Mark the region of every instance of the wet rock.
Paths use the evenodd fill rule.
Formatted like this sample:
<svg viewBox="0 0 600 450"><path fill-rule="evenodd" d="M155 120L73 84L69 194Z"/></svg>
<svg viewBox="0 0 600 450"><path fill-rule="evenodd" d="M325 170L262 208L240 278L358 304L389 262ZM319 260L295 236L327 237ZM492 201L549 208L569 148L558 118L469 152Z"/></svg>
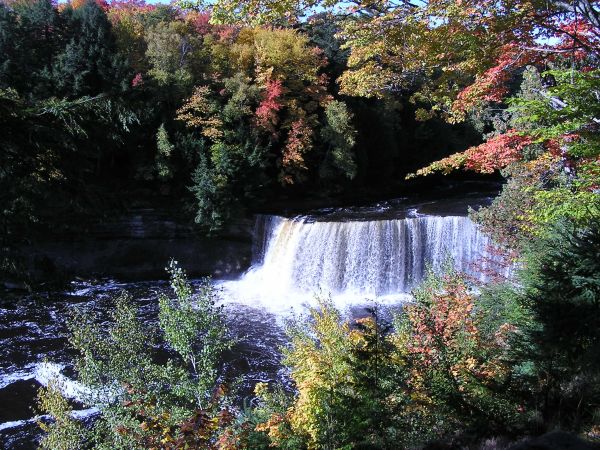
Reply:
<svg viewBox="0 0 600 450"><path fill-rule="evenodd" d="M0 430L0 449L21 450L36 450L38 447L37 442L41 435L41 430L35 421L24 421L22 422L18 422Z"/></svg>
<svg viewBox="0 0 600 450"><path fill-rule="evenodd" d="M111 277L134 281L166 278L165 267L170 259L175 258L191 277L210 275L221 278L232 278L244 272L250 266L252 255L253 220L249 219L231 223L220 235L208 237L201 234L182 218L172 212L149 209L139 209L106 222L90 225L88 231L49 237L19 249L24 265L33 278L40 283L46 279L61 279L68 280L74 277Z"/></svg>
<svg viewBox="0 0 600 450"><path fill-rule="evenodd" d="M33 408L35 405L35 400L40 384L34 380L29 379L27 380L19 380L12 383L0 390L0 405L3 405L0 409L0 423L11 421L27 419L31 418L33 414Z"/></svg>

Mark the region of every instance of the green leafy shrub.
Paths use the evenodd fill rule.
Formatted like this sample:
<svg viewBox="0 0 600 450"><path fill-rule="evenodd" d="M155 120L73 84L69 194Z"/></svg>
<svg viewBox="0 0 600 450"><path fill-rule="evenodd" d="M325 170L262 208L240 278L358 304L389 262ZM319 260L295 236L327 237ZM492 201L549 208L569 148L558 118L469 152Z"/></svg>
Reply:
<svg viewBox="0 0 600 450"><path fill-rule="evenodd" d="M310 310L310 321L297 321L288 330L291 341L289 348L284 350L285 356L284 362L289 369L297 391L293 397L279 388L269 391L265 384L256 386L261 405L254 411L262 421L255 429L268 435L271 445L284 449L348 449L363 446L367 448L395 448L407 429L399 414L404 397L402 390L402 376L394 362L394 345L385 337L389 330L382 323L375 309L370 317L358 320L353 325L344 319L329 300L320 300L319 306Z"/></svg>
<svg viewBox="0 0 600 450"><path fill-rule="evenodd" d="M110 322L104 326L91 311L77 310L69 320L70 342L78 354L75 360L75 366L80 382L87 388L84 403L99 410L100 414L87 438L67 431L76 428L76 424L68 418L68 409L52 386L40 392L40 407L54 417L55 423L48 428L50 433L45 440L61 448L130 449L162 448L166 449L199 448L209 449L218 445L221 435L233 420L224 401L224 390L218 384L218 370L221 353L230 346L221 311L215 304L214 292L208 281L201 283L199 295L195 295L183 271L172 261L168 268L175 297L161 296L159 300L159 329L153 331L138 318L138 309L126 293L117 298ZM166 344L168 353L165 363L157 362L156 346L162 342Z"/></svg>
<svg viewBox="0 0 600 450"><path fill-rule="evenodd" d="M63 397L61 393L61 384L54 380L49 383L47 387L43 387L38 391L37 402L38 409L43 413L48 414L52 417L52 422L46 423L41 421L37 422L45 433L39 445L40 450L79 450L82 444L87 442L90 436L85 427L77 420L72 417L72 408L68 400Z"/></svg>

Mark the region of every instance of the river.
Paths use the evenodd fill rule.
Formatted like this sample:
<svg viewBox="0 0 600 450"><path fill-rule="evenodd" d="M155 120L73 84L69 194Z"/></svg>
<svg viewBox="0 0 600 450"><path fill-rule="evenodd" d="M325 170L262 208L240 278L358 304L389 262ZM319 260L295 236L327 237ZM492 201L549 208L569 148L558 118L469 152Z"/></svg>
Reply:
<svg viewBox="0 0 600 450"><path fill-rule="evenodd" d="M280 362L280 347L286 343L284 325L288 319L303 314L319 295L330 296L336 305L349 316L359 316L376 302L391 311L410 299L410 292L422 279L428 267L439 269L448 261L480 281L485 281L486 266L493 263L485 257L490 241L466 215L468 206L476 206L489 202L489 198L470 197L416 204L400 199L366 207L325 209L294 217L257 215L254 237L254 260L251 268L237 280L213 280L236 346L224 357L225 376L231 380L240 378L239 398L250 396L255 383L259 381L287 381L287 375ZM78 394L83 387L78 384L71 365L72 353L67 347L65 319L69 309L87 307L107 318L114 297L125 289L135 298L144 320L150 323L156 322L158 296L169 289L165 280L131 283L107 279L98 281L73 281L66 291L27 295L11 292L3 293L0 302L0 447L7 449L33 449L39 434L34 408L37 389L53 378L60 377L81 418L93 417L94 411L77 402Z"/></svg>

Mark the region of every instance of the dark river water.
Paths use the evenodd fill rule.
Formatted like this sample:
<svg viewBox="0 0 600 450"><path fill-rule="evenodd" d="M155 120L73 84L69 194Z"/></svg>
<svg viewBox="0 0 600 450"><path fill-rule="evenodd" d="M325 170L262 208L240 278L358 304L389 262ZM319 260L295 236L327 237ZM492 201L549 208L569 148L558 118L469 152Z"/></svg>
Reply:
<svg viewBox="0 0 600 450"><path fill-rule="evenodd" d="M82 388L77 382L71 363L74 353L68 346L65 319L73 308L91 309L98 313L101 320L107 317L115 298L123 291L129 292L135 300L144 323L157 325L158 294L171 291L166 281L135 283L120 283L112 281L92 283L73 281L71 291L30 296L6 294L0 302L0 449L35 449L41 433L36 422L35 400L38 389L52 379L60 379L65 388L64 393L73 400L77 410L76 415L84 419L93 416L96 412L77 402L78 393ZM263 304L242 304L225 297L222 302L227 325L236 345L224 355L224 380L236 385L237 403L251 399L256 382L279 382L289 384L286 370L281 365L281 349L286 343L285 327L289 319L302 317L306 304L295 297L277 302L277 307L272 311ZM346 311L349 316L363 316L367 314L368 304L363 307L355 304ZM232 282L214 282L222 297L231 295Z"/></svg>
<svg viewBox="0 0 600 450"><path fill-rule="evenodd" d="M158 294L169 290L168 284L164 281L129 284L106 281L94 286L83 282L72 283L72 291L33 296L6 295L0 304L0 449L30 449L36 446L36 438L39 434L34 418L35 397L38 388L52 378L59 377L65 382L66 394L76 399L79 386L75 381L71 365L72 354L67 345L65 318L69 309L81 307L91 308L105 317L111 307L114 297L125 289L135 298L144 321L148 323L156 323ZM251 394L254 384L259 381L286 380L285 374L280 362L280 348L285 342L283 321L263 309L237 304L227 304L224 311L231 334L236 343L233 349L225 355L225 376L233 381L242 376L238 394L241 398ZM81 406L82 416L93 413Z"/></svg>

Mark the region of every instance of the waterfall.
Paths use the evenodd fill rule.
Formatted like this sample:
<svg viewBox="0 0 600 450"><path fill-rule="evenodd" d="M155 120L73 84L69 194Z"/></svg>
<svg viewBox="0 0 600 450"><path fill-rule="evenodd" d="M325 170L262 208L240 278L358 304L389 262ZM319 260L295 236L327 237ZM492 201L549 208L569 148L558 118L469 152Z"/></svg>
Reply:
<svg viewBox="0 0 600 450"><path fill-rule="evenodd" d="M431 216L386 220L352 221L311 221L305 218L291 219L273 216L260 216L257 220L256 233L255 264L243 279L245 286L253 285L273 293L313 293L319 291L327 294L377 297L408 292L422 280L428 267L438 269L450 260L457 269L483 279L482 275L473 270L474 265L485 252L490 241L469 218L460 216Z"/></svg>
<svg viewBox="0 0 600 450"><path fill-rule="evenodd" d="M281 221L281 217L276 216L260 214L256 216L253 233L252 254L252 265L255 266L260 265L264 262L265 253L274 230L277 228L273 224L277 224Z"/></svg>

